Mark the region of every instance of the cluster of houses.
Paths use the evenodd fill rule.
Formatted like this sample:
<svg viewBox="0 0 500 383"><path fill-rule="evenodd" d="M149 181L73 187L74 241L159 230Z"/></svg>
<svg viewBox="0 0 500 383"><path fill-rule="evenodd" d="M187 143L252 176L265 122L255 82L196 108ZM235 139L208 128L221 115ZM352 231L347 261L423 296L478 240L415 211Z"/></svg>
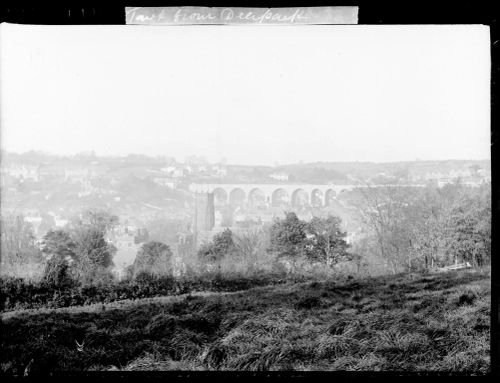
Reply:
<svg viewBox="0 0 500 383"><path fill-rule="evenodd" d="M158 206L158 201L152 204L147 201L133 203L124 199L126 192L122 186L124 182L130 182L130 177L146 180L151 180L164 188L175 189L182 189L182 183L190 178L224 178L227 174L227 167L222 164L187 163L179 164L174 161L141 162L139 158L99 161L91 158L72 161L58 160L36 164L12 160L2 162L0 184L3 194L3 202L30 199L30 207L39 205L50 206L51 202L45 202L60 190L68 190L67 198L75 198L82 199L83 203L94 200L101 204L112 205L117 204L122 207L134 209L137 216L146 219L153 219L159 214L165 212L165 206ZM41 219L40 214L27 214L31 217L34 227L40 226ZM168 206L179 206L177 199ZM3 205L14 208L16 203ZM47 192L47 185L51 185L51 189ZM47 208L41 208L45 215ZM52 185L62 185L60 189ZM60 192L56 198L62 198ZM169 200L166 195L162 200ZM177 213L168 211L174 215Z"/></svg>
<svg viewBox="0 0 500 383"><path fill-rule="evenodd" d="M452 169L447 172L443 171L431 171L417 172L413 170L410 171L406 181L412 184L419 184L434 183L439 187L454 183L459 180L466 185L476 187L488 182L491 182L491 172L487 169L479 167L469 167L461 169ZM399 180L398 177L387 172L380 172L373 176L368 180L376 183L380 180L396 182Z"/></svg>
<svg viewBox="0 0 500 383"><path fill-rule="evenodd" d="M12 177L19 180L24 181L43 182L44 180L55 179L78 183L82 183L86 182L90 179L105 174L105 167L101 166L98 161L91 161L90 163L83 165L64 165L57 163L43 163L35 165L10 163L11 164L2 164L1 171L3 177Z"/></svg>
<svg viewBox="0 0 500 383"><path fill-rule="evenodd" d="M52 211L49 211L44 217L39 210L35 209L29 209L23 211L24 221L30 223L33 229L33 233L39 241L45 235L48 230L53 229L59 229L64 227L69 221L62 215ZM46 222L50 218L50 223Z"/></svg>
<svg viewBox="0 0 500 383"><path fill-rule="evenodd" d="M479 186L485 183L491 182L491 172L488 170L483 168L471 169L470 167L463 169L453 169L446 173L444 172L429 172L422 175L416 175L410 178L412 182L435 182L439 187L456 182L459 179L463 184L475 187Z"/></svg>
<svg viewBox="0 0 500 383"><path fill-rule="evenodd" d="M148 169L148 172L153 175L153 181L159 185L173 189L177 189L184 178L191 177L195 177L199 179L222 179L227 176L227 170L226 166L219 164L207 165L209 164L203 164L193 165L186 164L182 165L171 165L163 167L158 170Z"/></svg>

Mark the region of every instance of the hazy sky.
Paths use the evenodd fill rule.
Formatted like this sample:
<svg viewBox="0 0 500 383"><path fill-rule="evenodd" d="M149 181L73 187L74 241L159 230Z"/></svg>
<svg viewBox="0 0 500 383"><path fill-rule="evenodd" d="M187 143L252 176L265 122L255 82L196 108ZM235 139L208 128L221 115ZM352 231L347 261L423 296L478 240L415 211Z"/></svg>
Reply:
<svg viewBox="0 0 500 383"><path fill-rule="evenodd" d="M19 152L38 150L61 154L93 150L99 155L119 155L133 153L173 156L182 161L189 155L201 155L214 162L226 157L228 163L273 165L303 161L384 161L451 159L490 159L490 80L489 29L484 26L176 26L20 26L3 24L0 37L1 41L1 145L4 150Z"/></svg>

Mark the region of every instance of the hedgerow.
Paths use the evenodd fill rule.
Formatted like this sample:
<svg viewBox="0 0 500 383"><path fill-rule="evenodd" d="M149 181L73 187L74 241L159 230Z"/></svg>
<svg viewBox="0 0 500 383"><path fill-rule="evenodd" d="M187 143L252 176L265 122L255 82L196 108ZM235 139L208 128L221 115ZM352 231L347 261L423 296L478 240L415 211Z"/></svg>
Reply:
<svg viewBox="0 0 500 383"><path fill-rule="evenodd" d="M146 273L141 273L137 277L117 282L92 285L76 284L63 288L43 280L39 282L28 282L20 278L0 278L0 304L1 311L9 311L22 309L55 308L113 302L118 300L147 298L168 295L184 294L197 291L232 292L260 286L282 283L284 280L281 275L269 274L258 276L246 276L237 274L229 275L221 275L217 273L209 273L175 278L171 276L157 276ZM295 276L295 280L301 279Z"/></svg>

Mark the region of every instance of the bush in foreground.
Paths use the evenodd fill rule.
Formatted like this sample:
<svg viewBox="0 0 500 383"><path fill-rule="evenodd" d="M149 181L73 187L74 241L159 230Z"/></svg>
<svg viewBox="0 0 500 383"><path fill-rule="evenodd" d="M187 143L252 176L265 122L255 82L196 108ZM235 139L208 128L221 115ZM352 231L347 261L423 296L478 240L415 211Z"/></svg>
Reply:
<svg viewBox="0 0 500 383"><path fill-rule="evenodd" d="M221 274L215 271L175 278L171 276L160 276L144 272L138 273L135 277L116 282L107 274L100 277L100 283L84 284L77 284L70 280L66 281L61 275L62 271L57 266L51 275L55 278L32 283L26 282L20 278L0 278L0 294L1 310L6 311L22 309L34 309L48 307L54 308L112 302L118 300L147 298L170 295L183 294L195 291L229 292L248 289L253 287L281 283L285 282L282 275L273 273L249 276L236 273ZM287 280L302 280L305 278L293 277Z"/></svg>

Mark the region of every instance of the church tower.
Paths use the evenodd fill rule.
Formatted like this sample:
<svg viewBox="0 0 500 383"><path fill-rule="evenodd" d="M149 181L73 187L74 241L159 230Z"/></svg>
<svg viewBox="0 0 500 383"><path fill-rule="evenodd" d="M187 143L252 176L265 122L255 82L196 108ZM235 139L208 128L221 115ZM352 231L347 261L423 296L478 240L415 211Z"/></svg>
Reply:
<svg viewBox="0 0 500 383"><path fill-rule="evenodd" d="M198 245L205 240L209 239L211 232L215 225L215 218L214 193L201 193L195 192L195 200L194 225L193 223L195 242Z"/></svg>

